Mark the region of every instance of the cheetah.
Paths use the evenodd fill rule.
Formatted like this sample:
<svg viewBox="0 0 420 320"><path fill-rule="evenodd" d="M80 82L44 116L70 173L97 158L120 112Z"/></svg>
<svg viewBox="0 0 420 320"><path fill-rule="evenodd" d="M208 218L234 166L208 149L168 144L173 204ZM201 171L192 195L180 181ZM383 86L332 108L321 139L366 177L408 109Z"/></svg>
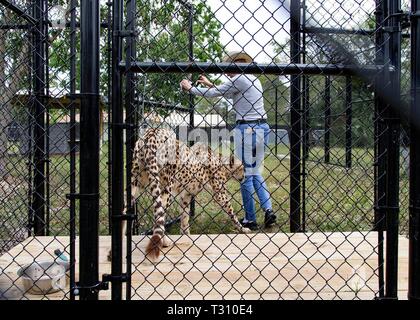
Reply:
<svg viewBox="0 0 420 320"><path fill-rule="evenodd" d="M169 129L157 128L146 129L143 137L136 142L133 157L131 182L134 201L142 189L150 187L154 208L154 219L153 234L146 248L146 256L152 261L156 260L159 256L161 249L170 245L170 241L165 234L165 212L174 197L179 197L181 221L180 234L185 235L190 235L189 218L189 206L192 198L205 188L213 192L213 198L228 215L238 232L249 233L249 229L242 226L234 212L230 202L226 182L233 177L240 182L244 177L244 166L235 156L225 157L213 152L211 148L201 143L197 143L190 147L176 139L175 132Z"/></svg>

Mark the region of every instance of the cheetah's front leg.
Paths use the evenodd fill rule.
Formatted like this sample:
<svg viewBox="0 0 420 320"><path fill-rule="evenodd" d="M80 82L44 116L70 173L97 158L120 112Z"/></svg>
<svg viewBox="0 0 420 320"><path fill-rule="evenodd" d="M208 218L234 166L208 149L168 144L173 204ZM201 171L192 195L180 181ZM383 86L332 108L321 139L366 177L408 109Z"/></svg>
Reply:
<svg viewBox="0 0 420 320"><path fill-rule="evenodd" d="M237 217L232 207L228 198L226 190L220 190L217 192L215 192L215 199L216 201L228 215L234 224L236 229L240 232L245 233L249 233L252 231L248 228L246 228L242 226Z"/></svg>
<svg viewBox="0 0 420 320"><path fill-rule="evenodd" d="M182 192L180 198L181 204L180 202L181 214L181 222L180 231L181 235L190 235L190 227L189 223L190 213L190 205L192 197L189 193L185 192Z"/></svg>

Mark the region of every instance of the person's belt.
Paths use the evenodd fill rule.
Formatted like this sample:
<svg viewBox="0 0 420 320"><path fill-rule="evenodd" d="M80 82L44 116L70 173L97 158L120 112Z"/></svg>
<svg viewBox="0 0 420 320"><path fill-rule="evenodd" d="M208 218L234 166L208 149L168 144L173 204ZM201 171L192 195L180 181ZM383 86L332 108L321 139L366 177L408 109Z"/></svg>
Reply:
<svg viewBox="0 0 420 320"><path fill-rule="evenodd" d="M253 120L238 120L237 119L236 124L240 125L241 124L249 124L254 123L258 124L263 123L267 123L267 119L257 119Z"/></svg>

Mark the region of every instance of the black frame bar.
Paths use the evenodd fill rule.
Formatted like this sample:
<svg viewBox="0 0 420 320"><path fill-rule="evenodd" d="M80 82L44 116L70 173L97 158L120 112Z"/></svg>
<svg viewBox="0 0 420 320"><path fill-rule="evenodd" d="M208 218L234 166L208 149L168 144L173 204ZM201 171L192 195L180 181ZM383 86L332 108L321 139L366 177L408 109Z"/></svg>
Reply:
<svg viewBox="0 0 420 320"><path fill-rule="evenodd" d="M194 23L194 10L193 6L189 3L185 3L184 1L178 1L182 4L187 8L188 12L188 59L190 63L194 63L194 33L193 29ZM195 114L194 107L195 109L194 95L191 93L189 93L188 101L189 113L189 129L190 133L194 128L194 112ZM192 218L195 214L195 197L192 197L190 204L190 215ZM189 80L193 82L193 74L189 75ZM190 146L192 146L194 142L190 140Z"/></svg>
<svg viewBox="0 0 420 320"><path fill-rule="evenodd" d="M76 92L76 20L77 0L71 0L70 5L70 62L70 95L73 99L70 108L70 194L76 194L76 150L77 146L76 141L76 108L74 99ZM70 300L75 300L75 293L74 293L76 274L75 276L76 253L76 204L75 200L72 196L69 200L70 202L70 276Z"/></svg>
<svg viewBox="0 0 420 320"><path fill-rule="evenodd" d="M332 28L312 27L306 27L306 25L303 29L303 33L324 34L339 34L360 35L365 35L370 36L374 34L375 34L376 30L372 30L354 29L355 30L349 29L336 29Z"/></svg>
<svg viewBox="0 0 420 320"><path fill-rule="evenodd" d="M352 165L352 80L350 76L347 76L345 82L345 91L346 89L345 98L345 122L346 120L345 139L345 168L350 169Z"/></svg>
<svg viewBox="0 0 420 320"><path fill-rule="evenodd" d="M330 163L330 146L331 124L331 81L330 76L326 76L325 78L324 97L324 162L328 164Z"/></svg>
<svg viewBox="0 0 420 320"><path fill-rule="evenodd" d="M384 241L385 219L384 210L386 203L386 192L385 188L386 182L385 176L386 170L385 144L383 142L383 136L386 130L385 124L383 120L384 105L385 105L383 97L379 92L384 86L383 74L379 73L375 81L374 100L375 104L374 109L374 156L375 160L374 175L375 186L374 195L374 225L373 230L378 231L378 285L379 289L378 294L378 298L383 298L385 295L384 262ZM376 19L376 29L381 31L385 18L385 14L387 11L387 1L380 0L376 0L375 21ZM377 32L375 36L376 55L375 59L375 63L383 64L385 55L384 40L384 32Z"/></svg>
<svg viewBox="0 0 420 320"><path fill-rule="evenodd" d="M46 235L46 170L46 140L46 124L45 120L46 112L45 100L46 86L46 74L45 70L46 58L46 47L45 43L46 39L44 18L46 10L46 0L33 0L33 14L37 22L33 30L33 75L34 105L33 109L35 113L34 116L35 121L34 128L34 149L33 160L34 164L33 185L34 183L32 204L34 236L42 236Z"/></svg>
<svg viewBox="0 0 420 320"><path fill-rule="evenodd" d="M413 300L420 300L420 148L419 144L420 134L420 20L420 0L411 0L412 17L411 22L411 91L412 95L411 104L410 125L411 129L410 136L410 196L409 219L409 268L408 291L408 299Z"/></svg>
<svg viewBox="0 0 420 320"><path fill-rule="evenodd" d="M290 145L290 211L289 215L290 219L290 232L297 232L301 231L301 144L301 124L302 119L301 104L301 78L300 73L303 71L297 67L291 78L290 93L291 110L290 115L290 136L289 134ZM290 34L291 36L290 51L291 62L296 66L300 64L301 60L301 37L300 30L301 10L300 1L292 1L290 4L291 19L290 24Z"/></svg>
<svg viewBox="0 0 420 320"><path fill-rule="evenodd" d="M99 122L99 53L100 47L99 0L82 0L81 5L81 71L80 144L80 228L79 242L80 247L79 268L79 291L81 300L98 300L99 272L99 197Z"/></svg>
<svg viewBox="0 0 420 320"><path fill-rule="evenodd" d="M358 75L362 74L366 76L373 76L383 70L384 66L378 65L368 65L359 68L351 65L315 64L301 64L295 59L289 64L280 64L233 63L181 62L134 62L128 67L125 62L120 62L119 66L122 72L149 73L230 73L257 74L300 75L339 75L343 76L350 75ZM392 66L388 66L391 73L395 70Z"/></svg>
<svg viewBox="0 0 420 320"><path fill-rule="evenodd" d="M309 117L310 107L309 84L310 80L308 76L304 75L301 77L302 81L302 87L303 91L301 95L302 111L302 156L302 163L301 168L303 177L301 186L302 190L301 209L301 231L304 232L306 231L306 219L307 215L306 208L306 197L307 193L306 182L307 181L306 176L307 172L306 163L309 158L310 146L310 136ZM307 34L304 32L302 32L301 39L301 63L306 64L306 38ZM306 25L306 0L301 0L302 15L301 16L301 24L300 29L303 30Z"/></svg>
<svg viewBox="0 0 420 320"><path fill-rule="evenodd" d="M386 133L384 136L386 140L386 207L385 211L386 217L386 257L385 278L386 282L385 293L385 298L398 299L398 248L399 226L399 164L400 152L399 148L400 134L400 91L401 41L400 15L399 14L401 7L400 0L388 0L388 16L391 18L385 19L385 27L390 27L385 29L385 63L393 64L398 72L392 74L385 69L384 76L386 82L384 87L387 104L385 112Z"/></svg>
<svg viewBox="0 0 420 320"><path fill-rule="evenodd" d="M126 117L125 122L128 126L126 132L126 202L127 214L131 215L135 215L136 213L134 202L132 198L131 178L132 160L133 152L137 138L137 129L135 115L135 76L132 72L126 73L125 100ZM132 270L131 266L132 262L132 220L127 220L126 237L127 256L126 257L126 270L127 278L125 295L127 300L131 300L131 276ZM135 32L135 20L136 0L130 0L126 2L127 9L127 13L125 26L125 30ZM127 65L129 65L131 61L134 61L136 54L136 41L135 37L128 37L126 41L125 53ZM118 69L112 72L119 73ZM117 59L115 63L119 63ZM121 162L125 162L123 158Z"/></svg>
<svg viewBox="0 0 420 320"><path fill-rule="evenodd" d="M121 0L114 0L112 10L112 72L112 84L111 103L112 129L111 139L112 143L111 156L112 188L111 192L112 198L112 209L111 216L112 216L111 237L112 241L111 250L112 259L111 266L111 287L112 291L111 295L113 300L122 300L122 283L120 277L122 273L122 220L117 218L122 215L124 207L124 163L123 154L124 150L123 131L121 124L123 123L122 96L121 87L122 89L122 81L121 74L118 70L118 64L122 57L122 38L119 36L123 26L123 8L124 2Z"/></svg>

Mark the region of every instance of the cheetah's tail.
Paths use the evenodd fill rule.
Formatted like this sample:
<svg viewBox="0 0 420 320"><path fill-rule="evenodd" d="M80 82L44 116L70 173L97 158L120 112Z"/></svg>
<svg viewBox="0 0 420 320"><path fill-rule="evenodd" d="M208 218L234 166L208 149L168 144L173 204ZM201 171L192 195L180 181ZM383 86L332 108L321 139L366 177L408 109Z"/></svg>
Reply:
<svg viewBox="0 0 420 320"><path fill-rule="evenodd" d="M162 236L158 234L154 234L150 239L150 240L146 248L146 257L147 257L154 261L158 259L161 249L162 251L163 245L163 238Z"/></svg>

